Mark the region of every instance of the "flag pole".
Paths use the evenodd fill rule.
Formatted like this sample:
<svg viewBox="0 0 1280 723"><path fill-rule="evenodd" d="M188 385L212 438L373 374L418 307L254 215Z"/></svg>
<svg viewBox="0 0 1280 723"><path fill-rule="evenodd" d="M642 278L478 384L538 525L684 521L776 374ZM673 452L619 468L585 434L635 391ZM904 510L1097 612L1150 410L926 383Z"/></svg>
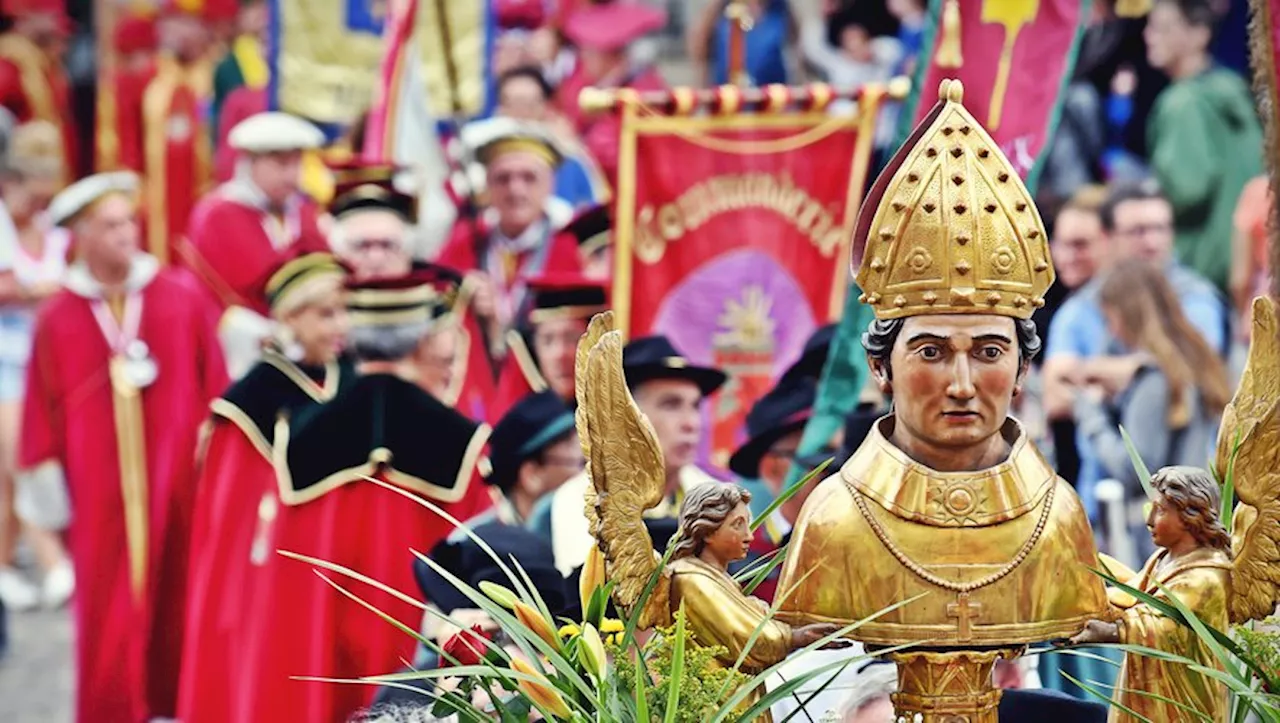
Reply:
<svg viewBox="0 0 1280 723"><path fill-rule="evenodd" d="M463 112L461 96L459 90L459 76L454 54L454 45L451 25L449 21L448 6L448 0L434 0L437 23L439 28L441 47L444 59L444 65L450 101L450 105L455 123L461 123Z"/></svg>
<svg viewBox="0 0 1280 723"><path fill-rule="evenodd" d="M728 56L728 71L727 76L730 83L745 88L751 84L751 80L746 70L746 39L745 34L751 30L754 24L750 10L746 5L745 0L730 0L724 11L724 16L730 20L729 31Z"/></svg>

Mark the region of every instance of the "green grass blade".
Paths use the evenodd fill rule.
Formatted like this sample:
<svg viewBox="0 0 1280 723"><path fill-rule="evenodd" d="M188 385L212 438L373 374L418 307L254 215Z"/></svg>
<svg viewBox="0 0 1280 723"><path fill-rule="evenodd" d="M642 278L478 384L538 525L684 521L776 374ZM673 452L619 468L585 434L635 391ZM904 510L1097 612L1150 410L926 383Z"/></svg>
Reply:
<svg viewBox="0 0 1280 723"><path fill-rule="evenodd" d="M750 595L786 560L786 555L789 545L778 549L779 554L764 568L756 572L743 586L743 590L744 594Z"/></svg>
<svg viewBox="0 0 1280 723"><path fill-rule="evenodd" d="M772 514L808 484L824 472L830 465L833 459L827 459L796 482L781 492L778 497L773 500L768 507L764 510L752 521L751 528L753 532L766 522Z"/></svg>
<svg viewBox="0 0 1280 723"><path fill-rule="evenodd" d="M382 591L403 602L421 610L426 611L429 607L421 601L383 583L342 565L317 558L285 550L277 550L278 554L284 557L337 573L349 578L363 583Z"/></svg>
<svg viewBox="0 0 1280 723"><path fill-rule="evenodd" d="M749 580L756 572L765 567L776 557L781 553L785 546L781 546L777 548L761 555L748 564L744 566L732 576L735 581L742 584Z"/></svg>
<svg viewBox="0 0 1280 723"><path fill-rule="evenodd" d="M1148 498L1154 501L1157 495L1150 481L1151 475L1125 428L1121 424L1119 428L1124 444L1139 480Z"/></svg>
<svg viewBox="0 0 1280 723"><path fill-rule="evenodd" d="M520 623L511 612L461 580L427 556L413 549L412 553L439 574L488 615L508 634L529 659L534 660L540 655L546 658L572 688L588 698L593 694L591 686L571 663L554 647ZM577 696L566 695L566 699L573 705Z"/></svg>
<svg viewBox="0 0 1280 723"><path fill-rule="evenodd" d="M499 567L511 582L515 591L526 603L535 604L532 591L524 588L523 582L512 571L505 561L494 551L490 545L478 536L464 523L440 507L429 501L397 486L372 477L362 476L363 480L372 483L406 498L436 514L464 533L467 537L485 552Z"/></svg>
<svg viewBox="0 0 1280 723"><path fill-rule="evenodd" d="M1234 515L1235 501L1235 487L1234 480L1236 463L1241 441L1241 430L1236 430L1233 442L1232 452L1229 458L1226 473L1222 481L1222 493L1220 519L1229 535L1231 534Z"/></svg>
<svg viewBox="0 0 1280 723"><path fill-rule="evenodd" d="M638 648L633 648L636 671L635 704L637 723L650 723L650 717L647 698L648 676L647 666L642 657Z"/></svg>
<svg viewBox="0 0 1280 723"><path fill-rule="evenodd" d="M1121 692L1155 700L1173 706L1209 723L1214 723L1213 717L1182 702L1148 691L1137 689L1116 687L1116 693ZM1089 684L1105 688L1105 684L1098 681L1090 680Z"/></svg>
<svg viewBox="0 0 1280 723"><path fill-rule="evenodd" d="M1097 698L1102 702L1109 705L1114 706L1142 723L1153 723L1153 722L1129 708L1117 702L1112 701L1110 696L1101 692L1088 684L1075 678L1065 671L1059 671L1060 675L1083 690L1087 693Z"/></svg>
<svg viewBox="0 0 1280 723"><path fill-rule="evenodd" d="M679 712L680 687L684 674L684 657L686 638L686 623L683 604L677 614L675 634L672 647L672 660L667 682L668 686L668 695L664 723L675 723Z"/></svg>
<svg viewBox="0 0 1280 723"><path fill-rule="evenodd" d="M820 686L802 700L799 701L799 706L778 723L787 723L797 716L803 713L808 717L806 710L816 697L825 691L851 663L846 661L845 665L833 671L831 676Z"/></svg>

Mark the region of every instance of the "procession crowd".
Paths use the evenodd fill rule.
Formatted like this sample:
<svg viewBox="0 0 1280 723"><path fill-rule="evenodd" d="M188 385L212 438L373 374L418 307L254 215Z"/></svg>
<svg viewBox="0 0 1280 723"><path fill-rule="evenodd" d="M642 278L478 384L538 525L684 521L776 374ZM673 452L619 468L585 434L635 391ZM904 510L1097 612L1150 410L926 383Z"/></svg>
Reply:
<svg viewBox="0 0 1280 723"><path fill-rule="evenodd" d="M71 606L76 623L77 721L343 721L374 701L369 687L296 681L289 676L353 677L439 664L430 651L346 597L282 549L357 570L464 622L487 622L446 580L406 552L421 551L470 584L506 579L446 518L404 497L428 500L521 563L553 609L571 615L592 538L582 504L588 481L574 423L576 345L590 318L611 302L611 189L617 186L619 119L582 113L575 99L583 87L665 89L658 63L675 27L704 84L728 83L730 23L719 0L672 18L654 2L494 2L493 114L443 139L452 166L444 233L434 233L408 169L366 158L363 117L333 141L307 120L268 109L267 2L175 4L117 21L112 86L97 88L96 121L79 111L63 58L74 30L61 2L5 0L9 28L0 38L0 126L0 641L30 608ZM1096 1L1037 191L1058 279L1035 321L1045 342L1016 413L1089 509L1103 548L1140 563L1150 550L1141 489L1121 426L1148 468L1207 462L1233 382L1231 360L1248 341L1250 300L1270 284L1266 241L1272 210L1256 104L1242 71L1241 2L1156 0L1146 18L1117 18L1109 0ZM663 335L630 339L622 356L627 385L654 429L666 463L667 496L647 521L657 547L667 543L684 492L709 479L740 479L759 514L782 492L793 469L849 457L892 403L870 382L844 425L815 456L798 455L837 325L823 326L749 413L733 456L707 464L706 409L728 378L723 371L692 361ZM744 71L758 84L822 79L843 87L910 75L922 52L925 0L842 0L801 21L784 0L750 0ZM834 707L851 721L882 720L893 678L871 669L842 690ZM771 513L752 544L753 559L785 544L809 491L803 489ZM456 632L394 596L365 588L358 593L380 610L442 642ZM1007 666L1008 686L1035 684L1031 668Z"/></svg>

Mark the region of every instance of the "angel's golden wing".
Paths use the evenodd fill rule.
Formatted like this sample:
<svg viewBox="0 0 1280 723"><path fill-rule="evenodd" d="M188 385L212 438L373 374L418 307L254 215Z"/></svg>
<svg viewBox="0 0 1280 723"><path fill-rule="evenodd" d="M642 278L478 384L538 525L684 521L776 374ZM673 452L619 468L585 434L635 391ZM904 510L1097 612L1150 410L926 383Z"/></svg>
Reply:
<svg viewBox="0 0 1280 723"><path fill-rule="evenodd" d="M1261 296L1253 302L1252 339L1247 362L1238 390L1224 411L1217 444L1216 465L1218 473L1225 476L1234 453L1235 459L1232 477L1236 495L1240 503L1235 512L1232 535L1234 560L1229 608L1231 622L1236 623L1271 616L1280 597L1280 330L1275 302Z"/></svg>
<svg viewBox="0 0 1280 723"><path fill-rule="evenodd" d="M623 342L620 332L604 329L610 319L595 318L579 347L576 383L579 406L577 416L590 482L586 500L591 530L605 557L607 578L615 583L614 600L628 613L636 605L659 563L643 520L643 512L661 502L665 485L664 463L655 432L630 395L622 367ZM640 620L641 627L666 624L669 617L669 582L664 575L648 600ZM595 343L584 349L589 340Z"/></svg>

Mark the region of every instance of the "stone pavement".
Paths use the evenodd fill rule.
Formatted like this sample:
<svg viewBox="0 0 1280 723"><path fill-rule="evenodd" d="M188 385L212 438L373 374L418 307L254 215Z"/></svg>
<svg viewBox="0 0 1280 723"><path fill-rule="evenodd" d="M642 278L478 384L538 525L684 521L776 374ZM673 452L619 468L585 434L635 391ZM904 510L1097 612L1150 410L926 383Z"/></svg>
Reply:
<svg viewBox="0 0 1280 723"><path fill-rule="evenodd" d="M0 662L0 721L7 723L71 723L73 711L72 629L69 609L58 611L38 611L19 614L9 613L8 623L10 639L9 655Z"/></svg>

